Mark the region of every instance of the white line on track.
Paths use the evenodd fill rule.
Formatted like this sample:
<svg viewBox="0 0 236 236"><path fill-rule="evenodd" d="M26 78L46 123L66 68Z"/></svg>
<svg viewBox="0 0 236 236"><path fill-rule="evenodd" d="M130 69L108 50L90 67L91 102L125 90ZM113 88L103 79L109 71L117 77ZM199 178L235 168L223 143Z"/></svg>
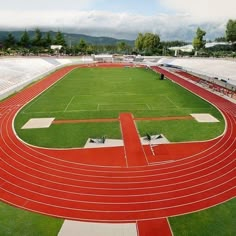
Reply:
<svg viewBox="0 0 236 236"><path fill-rule="evenodd" d="M217 149L214 149L212 153L217 152ZM230 136L227 138L230 139ZM49 157L48 155L47 157ZM204 158L206 158L205 156ZM146 172L145 170L144 172ZM227 143L227 140L226 141ZM13 145L14 145L14 144L13 143ZM219 148L220 148L220 147L219 146ZM210 152L210 154L211 154L211 153ZM196 161L196 160L195 159L195 161ZM208 161L209 161L209 160L208 159ZM183 170L183 169L182 168L182 170Z"/></svg>
<svg viewBox="0 0 236 236"><path fill-rule="evenodd" d="M214 149L214 152L218 151L216 150L218 149ZM44 155L45 154L39 153L40 155ZM144 171L141 172L145 172L144 173L148 171L148 170ZM97 171L100 172L106 172L104 171ZM48 157L52 158L52 157L45 155ZM205 156L202 158L207 158ZM230 136L227 138L230 139ZM11 146L10 149L12 149ZM54 157L53 159L55 159ZM227 143L227 140L226 141ZM13 145L14 145L14 144L13 143ZM12 145L12 147L13 147L13 146ZM219 148L220 148L220 147L219 146ZM24 151L24 150L23 149L23 151ZM33 157L33 156L32 155L32 157ZM57 160L57 159L56 158L56 160ZM196 162L196 159L195 160Z"/></svg>
<svg viewBox="0 0 236 236"><path fill-rule="evenodd" d="M232 124L231 123L230 132L232 133L228 133L228 135L227 139L223 141L223 137L222 139L221 148L228 143L228 142L231 138L232 140L233 134ZM234 151L230 152L227 157L224 155L223 154L225 153L220 153L220 154L217 152L215 151L214 151L210 153L212 154L211 155L215 153L215 154L217 153L218 157L221 156L225 158L229 157L233 155ZM36 158L40 159L40 155L46 156L46 155L36 151L30 148L28 149L34 151L34 155L38 155ZM197 162L198 161L201 159L208 159L208 161L213 160L214 159L211 159L209 160L206 156L202 155L198 155L202 158L196 158ZM211 197L210 198L215 197L220 195L221 194L225 193L223 192ZM187 164L185 163L186 162L181 161L180 163L183 165ZM188 163L190 163L194 164L194 160L187 162ZM144 174L147 170L147 169L142 171ZM25 149L24 152L28 154L29 155ZM186 168L186 170L190 170L190 168ZM51 160L55 158L51 157L50 156ZM218 147L218 151L220 150L220 147ZM233 144L235 141L235 136L234 139ZM232 163L228 163L229 166ZM226 165L222 167L223 168L225 168ZM223 159L221 161L223 164ZM220 163L216 163L214 165L218 164ZM208 199L210 197L206 198L204 199ZM228 121L231 122L232 122L232 120ZM230 150L230 147L227 148ZM174 166L176 166L175 164L174 162ZM215 172L217 171L219 170L215 170ZM119 173L121 172L117 172L115 173ZM129 211L127 212L131 212L133 211ZM210 148L208 149L211 151ZM169 167L165 168L168 169ZM235 170L234 168L232 171ZM235 187L231 188L234 189ZM9 138L11 138L10 135ZM220 144L220 143L221 142L217 143ZM204 153L205 152L201 153L204 154ZM34 157L33 154L32 157ZM205 162L206 164L207 162L207 161ZM112 172L112 170L109 171ZM212 173L211 171L210 175ZM195 201L198 202L200 202L199 201ZM12 149L13 151L13 146ZM211 165L210 168L212 167ZM225 191L226 192L229 190ZM16 143L15 145L17 145ZM208 155L210 155L209 153ZM214 158L216 158L215 156ZM108 166L107 168L109 168ZM208 169L207 167L206 169ZM171 171L170 173L172 173ZM204 184L203 182L202 184ZM203 200L199 200L201 201ZM181 206L180 204L179 206ZM58 207L60 207L59 205ZM235 120L234 121L235 123ZM7 131L8 133L8 130ZM216 146L217 148L217 145Z"/></svg>
<svg viewBox="0 0 236 236"><path fill-rule="evenodd" d="M115 198L120 197L118 198L137 197L156 196L164 194L168 194L169 197L171 194L183 191L195 192L193 191L196 187L200 187L203 185L210 184L211 182L218 181L224 177L228 180L226 180L220 184L224 184L236 178L235 176L231 177L226 177L231 174L236 170L231 169L227 172L221 175L219 175L215 178L207 181L196 184L191 184L187 187L182 187L174 188L173 190L165 191L155 190L158 192L153 192L158 186L149 187L131 188L133 187L127 188L109 188L87 187L76 185L71 185L60 183L62 188L54 188L35 183L32 180L32 177L42 180L43 182L47 182L57 184L59 183L52 181L46 181L45 179L34 176L35 175L26 174L31 177L29 180L23 179L17 176L15 176L11 173L1 168L2 169L2 173L6 173L13 177L14 177L20 181L25 182L32 185L46 190L50 190L62 193L71 194L81 196L87 196L104 197ZM135 193L127 194L111 194L85 193L81 191L74 191L74 192L62 189L66 186L81 189L87 189L96 191L97 190L104 190L108 191L111 190L112 192L127 191L144 190L153 189L151 193L147 193L133 194ZM172 186L176 186L176 183L166 185L161 185L161 188ZM4 184L8 182L8 183L12 184L12 183L0 177L4 181ZM183 181L179 184L187 183L189 181ZM190 182L198 180L196 178L190 181ZM19 185L14 185L21 188L23 188ZM24 173L23 171L18 170L19 172ZM214 185L214 187L219 186L219 183L218 185ZM232 162L227 165L234 164ZM222 168L217 172L219 172L224 168ZM184 197L188 195L184 195L180 197ZM97 181L92 183L97 184ZM194 193L196 194L200 192ZM131 202L135 202L134 200Z"/></svg>
<svg viewBox="0 0 236 236"><path fill-rule="evenodd" d="M77 211L88 212L107 213L111 213L109 214L116 213L137 213L154 211L158 211L163 210L176 208L191 205L197 203L198 203L215 198L223 194L235 189L235 187L232 187L224 191L211 196L203 197L202 199L193 201L192 202L188 202L184 204L182 204L171 206L172 205L169 206L157 208L153 208L138 210L118 210L120 211L115 210L107 209L104 207L106 210L85 209L83 208L66 207L63 206L50 203L47 203L39 201L34 200L27 197L23 197L15 193L5 189L4 190L1 186L0 189L11 194L29 201L29 202L33 202L37 203L42 204L45 206L49 206L56 207L59 209L63 209ZM62 200L66 200L64 199L59 199ZM113 205L115 205L114 202Z"/></svg>

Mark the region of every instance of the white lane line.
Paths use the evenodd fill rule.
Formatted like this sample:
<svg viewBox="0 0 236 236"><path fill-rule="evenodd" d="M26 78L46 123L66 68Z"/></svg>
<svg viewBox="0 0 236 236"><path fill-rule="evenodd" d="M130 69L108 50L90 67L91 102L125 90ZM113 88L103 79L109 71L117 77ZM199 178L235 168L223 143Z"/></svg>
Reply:
<svg viewBox="0 0 236 236"><path fill-rule="evenodd" d="M50 157L50 158L55 159L56 159L50 156L47 155L44 155L44 156ZM216 150L215 149L213 153L216 153ZM228 139L233 135L231 134L231 136L230 135ZM38 158L34 156L34 158ZM96 172L100 172L100 171L96 171ZM208 157L210 154L207 155ZM231 133L232 133L232 130L231 130ZM189 163L192 163L193 161ZM104 170L102 172L105 172ZM200 158L201 160L202 158ZM12 149L12 148L9 148ZM38 153L38 152L35 152ZM213 154L211 153L211 154ZM232 122L231 122L232 123ZM226 141L227 142L227 141ZM218 150L218 149L217 149ZM205 156L206 157L206 156ZM69 162L70 163L70 162ZM207 162L206 162L207 163ZM164 168L165 169L165 168ZM168 168L167 168L168 169Z"/></svg>

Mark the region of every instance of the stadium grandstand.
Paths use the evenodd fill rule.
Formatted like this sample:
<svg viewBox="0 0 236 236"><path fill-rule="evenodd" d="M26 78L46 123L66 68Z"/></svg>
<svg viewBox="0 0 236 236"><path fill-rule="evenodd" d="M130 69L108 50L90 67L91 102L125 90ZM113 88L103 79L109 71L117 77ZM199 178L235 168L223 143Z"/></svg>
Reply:
<svg viewBox="0 0 236 236"><path fill-rule="evenodd" d="M10 57L0 58L0 100L36 81L40 81L0 103L1 161L0 198L7 210L3 211L2 216L8 211L8 204L27 211L19 212L14 222L32 235L32 231L27 229L22 223L28 210L38 214L32 222L28 221L32 215L27 216L27 224L40 231L41 224L47 234L39 234L64 236L71 235L110 235L137 236L152 235L173 236L175 231L182 232L183 221L174 218L203 213L198 220L196 217L184 219L197 235L204 230L211 233L214 226L196 228L192 226L204 221L200 218L204 214L205 226L215 216L214 222L224 219L223 225L231 226L232 216L225 211L235 204L235 162L236 128L235 123L236 107L236 60L190 58L99 55L88 57ZM198 133L211 134L217 131L221 135L206 141L182 141L182 135L194 136L199 127L203 127ZM161 130L163 125L163 130L170 126L170 133L180 134L179 140L169 140ZM60 146L54 145L55 141L68 140L77 141L76 145ZM49 146L28 142L20 133L34 140L45 140ZM77 144L79 138L84 135L86 141L86 146ZM53 84L61 80L61 85L55 87L43 94ZM76 73L67 79L59 80L72 71ZM146 124L150 125L150 130L156 133L146 132ZM114 129L119 134L109 139ZM166 121L176 121L173 126ZM10 213L14 215L15 209L11 208ZM3 225L2 232L9 229ZM141 130L147 136L141 136ZM10 214L5 214L8 221ZM222 227L224 234L227 227ZM46 75L47 79L39 80ZM45 101L51 103L49 107ZM13 232L15 228L9 227ZM181 229L176 228L181 224Z"/></svg>
<svg viewBox="0 0 236 236"><path fill-rule="evenodd" d="M4 58L0 59L0 72L1 70L0 79L0 100L20 90L29 84L43 77L48 73L53 71L62 66L77 63L88 63L89 59L85 58L73 59L75 58L70 59L64 58L49 58L51 57L45 58L8 58Z"/></svg>
<svg viewBox="0 0 236 236"><path fill-rule="evenodd" d="M66 65L85 63L83 64L105 62L108 58L108 62L117 61L114 55L96 55L98 56L72 58L68 57L62 58L47 57L37 58L27 58L23 57L4 58L0 59L0 100L20 90L29 84L41 78L47 74L56 70L57 69ZM167 69L174 68L191 74L200 77L202 84L210 83L209 87L212 87L216 90L222 90L221 87L232 91L235 95L236 87L236 60L199 58L190 58L168 57L146 57L138 56L136 57L132 57L132 61L129 57L129 63L134 66L139 65L154 66L159 65L163 66ZM122 58L118 57L120 62L127 60L126 56ZM212 86L212 84L219 85L217 86ZM226 94L232 94L231 92Z"/></svg>
<svg viewBox="0 0 236 236"><path fill-rule="evenodd" d="M179 51L186 52L193 52L194 48L192 44L186 44L188 45L180 46L170 47L169 50L175 51L175 56L177 56ZM211 48L217 46L225 46L230 45L230 43L224 42L209 42L205 44L205 48Z"/></svg>
<svg viewBox="0 0 236 236"><path fill-rule="evenodd" d="M157 62L159 65L163 65L169 67L176 67L187 71L190 72L210 78L216 78L221 81L236 86L236 60L230 59L232 60L222 59L215 59L195 58L163 58Z"/></svg>

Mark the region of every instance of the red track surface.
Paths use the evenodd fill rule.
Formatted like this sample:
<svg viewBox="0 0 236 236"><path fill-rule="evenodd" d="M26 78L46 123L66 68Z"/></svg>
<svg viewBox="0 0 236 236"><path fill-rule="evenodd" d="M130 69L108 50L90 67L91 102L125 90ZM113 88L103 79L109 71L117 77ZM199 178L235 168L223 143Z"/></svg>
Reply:
<svg viewBox="0 0 236 236"><path fill-rule="evenodd" d="M197 211L219 204L235 197L236 193L236 161L236 105L166 71L159 68L152 68L164 74L175 82L212 103L221 110L227 123L227 129L223 135L214 140L202 142L160 145L154 149L156 156L152 156L149 147L143 147L136 143L138 149L137 156L133 155L136 151L130 147L129 134L124 134L125 130L133 132L133 127L129 128L131 120L122 128L128 164L125 155L124 148L79 149L69 150L51 150L29 146L18 139L15 134L13 127L14 118L17 112L28 102L77 66L72 66L61 69L46 79L8 99L0 104L0 156L1 160L0 169L0 199L13 205L36 212L63 218L87 221L110 222L139 222L141 231L143 230L143 222L148 221L152 225L152 220L165 218L171 216ZM172 160L172 162L161 162L161 160ZM125 124L123 120L121 126Z"/></svg>
<svg viewBox="0 0 236 236"><path fill-rule="evenodd" d="M142 145L141 144L140 138L137 132L137 131L133 118L132 114L126 113L122 114L121 113L120 116L121 129L123 138L124 144L125 157L127 161L127 167L132 166L143 166L148 164L146 157L146 153L145 153Z"/></svg>

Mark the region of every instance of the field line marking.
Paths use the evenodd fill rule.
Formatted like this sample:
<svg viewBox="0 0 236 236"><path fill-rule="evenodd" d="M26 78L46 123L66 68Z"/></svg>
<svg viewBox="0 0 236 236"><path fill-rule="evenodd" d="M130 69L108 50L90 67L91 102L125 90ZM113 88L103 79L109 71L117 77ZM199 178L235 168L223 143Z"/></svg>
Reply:
<svg viewBox="0 0 236 236"><path fill-rule="evenodd" d="M180 107L176 105L169 97L170 96L164 96L168 99L166 100L170 100L168 101L175 106L177 108L178 108Z"/></svg>
<svg viewBox="0 0 236 236"><path fill-rule="evenodd" d="M65 113L72 102L75 97L76 96L73 96L70 101L67 105L64 111Z"/></svg>
<svg viewBox="0 0 236 236"><path fill-rule="evenodd" d="M24 109L23 113L27 113L26 111L30 109L32 105L34 105L41 98L41 96L38 96L35 100L31 102L31 104L28 105L28 106ZM43 95L42 95L43 96Z"/></svg>
<svg viewBox="0 0 236 236"><path fill-rule="evenodd" d="M22 112L25 114L43 114L46 113L44 114L48 113L46 114L51 113L60 113L64 112L61 110L59 111L48 111L42 112L38 111L34 112Z"/></svg>
<svg viewBox="0 0 236 236"><path fill-rule="evenodd" d="M29 106L27 106L27 107L23 112L23 113L27 113L26 111L31 108L31 106L35 104L35 103L49 92L61 82L65 77L65 76L51 86L45 90L35 98Z"/></svg>
<svg viewBox="0 0 236 236"><path fill-rule="evenodd" d="M29 112L25 111L21 113L25 114L35 114L52 113L61 113L65 112L63 110L57 111L44 111L46 112L39 111L35 111ZM78 110L68 110L66 111L67 113L72 112L89 111L99 111L100 109L100 104L98 104L97 103L97 108L93 110L94 109L90 110L85 109L81 110L82 109ZM193 109L191 108L168 108L154 109L149 106L150 108L150 110L156 111L165 110L169 110L167 111L178 109L184 110L189 109ZM114 111L114 109L106 109L106 111ZM144 109L143 109L139 109L137 110L144 111ZM101 104L102 105L107 105L105 104Z"/></svg>
<svg viewBox="0 0 236 236"><path fill-rule="evenodd" d="M96 110L88 110L82 109L84 110L81 109L79 110L70 110L66 111L67 113L80 112L85 112L98 111Z"/></svg>
<svg viewBox="0 0 236 236"><path fill-rule="evenodd" d="M150 106L148 105L150 104L146 104L147 108L150 110L152 110Z"/></svg>

